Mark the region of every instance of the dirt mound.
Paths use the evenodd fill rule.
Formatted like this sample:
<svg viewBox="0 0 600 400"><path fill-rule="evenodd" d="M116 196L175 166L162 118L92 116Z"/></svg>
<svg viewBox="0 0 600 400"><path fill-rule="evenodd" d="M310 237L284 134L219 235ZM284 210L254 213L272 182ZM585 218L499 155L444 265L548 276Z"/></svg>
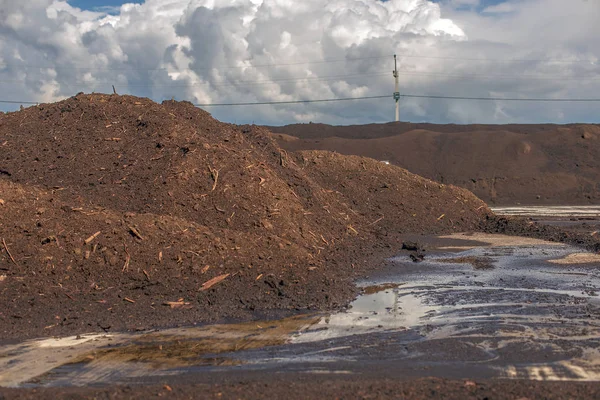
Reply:
<svg viewBox="0 0 600 400"><path fill-rule="evenodd" d="M486 205L465 190L435 183L373 160L323 152L289 153L279 148L265 129L253 126L238 126L221 123L191 104L168 101L161 104L132 96L80 95L58 103L42 105L0 117L0 338L27 337L99 330L134 329L237 318L250 318L260 312L330 308L346 303L355 293L351 280L370 267L364 262L372 255L382 258L399 247L397 236L405 232L436 233L475 228L489 212Z"/></svg>
<svg viewBox="0 0 600 400"><path fill-rule="evenodd" d="M594 203L600 201L600 187L597 183L600 179L600 161L597 156L600 149L600 126L592 125L447 125L393 123L389 124L354 126L330 126L318 124L302 124L271 128L281 146L289 150L319 149L370 157L387 161L430 179L467 188L485 201L497 204L577 204ZM289 134L301 139L292 140Z"/></svg>

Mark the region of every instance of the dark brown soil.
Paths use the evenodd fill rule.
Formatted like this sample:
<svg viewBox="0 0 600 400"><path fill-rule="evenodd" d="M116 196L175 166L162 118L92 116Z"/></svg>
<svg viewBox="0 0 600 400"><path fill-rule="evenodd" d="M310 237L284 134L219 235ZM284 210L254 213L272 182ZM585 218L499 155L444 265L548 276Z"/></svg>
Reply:
<svg viewBox="0 0 600 400"><path fill-rule="evenodd" d="M486 205L466 190L436 183L371 159L314 151L295 153L282 151L263 127L224 125L188 103L168 101L161 104L132 96L80 95L59 103L42 105L0 117L0 340L100 331L129 330L231 319L250 319L269 313L332 308L345 304L356 293L352 280L378 263L365 263L374 257L379 260L399 250L401 233L441 233L474 229L490 214Z"/></svg>
<svg viewBox="0 0 600 400"><path fill-rule="evenodd" d="M587 204L600 202L600 136L600 126L587 124L554 125L445 125L397 123L356 126L332 126L320 124L302 124L271 128L281 146L288 150L300 150L317 149L370 157L380 160L386 160L417 174L442 183L452 184L466 188L488 203L501 205L522 204Z"/></svg>
<svg viewBox="0 0 600 400"><path fill-rule="evenodd" d="M119 386L108 388L67 388L41 389L25 391L21 390L0 389L0 399L10 400L25 399L144 399L155 398L184 399L274 399L280 398L293 399L416 399L496 400L571 399L594 399L600 397L600 385L596 383L516 381L511 380L485 381L454 381L430 378L407 381L400 379L365 379L360 377L344 378L324 378L312 375L304 375L286 379L274 376L265 381L245 381L236 383L211 385L203 384L165 384L141 387Z"/></svg>
<svg viewBox="0 0 600 400"><path fill-rule="evenodd" d="M494 233L518 236L531 237L551 241L564 243L583 248L595 252L600 252L600 239L597 235L589 234L579 226L574 226L570 228L548 225L517 217L513 217L497 216L485 216L480 227L482 231L489 233Z"/></svg>

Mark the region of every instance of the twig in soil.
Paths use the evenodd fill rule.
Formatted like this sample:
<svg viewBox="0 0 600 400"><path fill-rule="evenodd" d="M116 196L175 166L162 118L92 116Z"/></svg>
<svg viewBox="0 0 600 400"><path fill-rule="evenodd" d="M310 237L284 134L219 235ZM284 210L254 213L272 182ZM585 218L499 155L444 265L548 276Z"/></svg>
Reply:
<svg viewBox="0 0 600 400"><path fill-rule="evenodd" d="M226 219L227 223L230 224L232 220L235 215L235 212L233 212L230 217Z"/></svg>
<svg viewBox="0 0 600 400"><path fill-rule="evenodd" d="M216 277L202 284L200 291L205 291L230 276L229 272L228 274L224 274Z"/></svg>
<svg viewBox="0 0 600 400"><path fill-rule="evenodd" d="M125 297L124 300L125 301L129 302L130 303L135 303L135 301L129 298Z"/></svg>
<svg viewBox="0 0 600 400"><path fill-rule="evenodd" d="M86 245L90 243L97 237L101 234L101 231L99 231L97 232L91 236L87 238L84 242Z"/></svg>
<svg viewBox="0 0 600 400"><path fill-rule="evenodd" d="M327 240L322 236L324 235L321 235L321 239L325 244L329 245L329 241L328 243Z"/></svg>
<svg viewBox="0 0 600 400"><path fill-rule="evenodd" d="M126 255L126 260L124 265L122 269L122 272L125 272L129 268L131 257L127 249L127 247L124 243L124 248Z"/></svg>
<svg viewBox="0 0 600 400"><path fill-rule="evenodd" d="M2 241L4 248L6 251L9 257L14 264L18 267L20 267L19 266L10 252L8 247L6 243L4 238L3 237Z"/></svg>
<svg viewBox="0 0 600 400"><path fill-rule="evenodd" d="M375 224L384 219L384 216L383 216L379 218L373 222L368 225L369 226L375 225Z"/></svg>
<svg viewBox="0 0 600 400"><path fill-rule="evenodd" d="M284 167L286 166L288 159L288 155L286 151L282 149L280 152L279 157L280 155L280 165Z"/></svg>
<svg viewBox="0 0 600 400"><path fill-rule="evenodd" d="M148 281L150 281L150 277L147 271L145 270L143 270L143 272Z"/></svg>
<svg viewBox="0 0 600 400"><path fill-rule="evenodd" d="M140 233L135 227L131 226L129 226L129 230L132 235L141 240L145 240L144 239Z"/></svg>
<svg viewBox="0 0 600 400"><path fill-rule="evenodd" d="M445 214L442 214L441 216L436 219L439 221L445 217Z"/></svg>
<svg viewBox="0 0 600 400"><path fill-rule="evenodd" d="M208 167L211 174L211 176L214 182L211 191L214 191L216 188L218 182L219 174L219 170L212 168L209 164Z"/></svg>

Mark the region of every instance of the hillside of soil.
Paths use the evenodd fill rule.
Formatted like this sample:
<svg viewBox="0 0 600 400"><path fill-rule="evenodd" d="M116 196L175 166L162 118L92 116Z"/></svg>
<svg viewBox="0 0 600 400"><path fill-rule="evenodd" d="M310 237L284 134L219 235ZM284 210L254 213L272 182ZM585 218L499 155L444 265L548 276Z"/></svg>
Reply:
<svg viewBox="0 0 600 400"><path fill-rule="evenodd" d="M281 146L290 151L314 149L334 151L344 154L359 155L387 161L417 174L442 183L451 184L466 188L488 203L499 205L528 204L597 204L600 199L600 126L583 124L563 125L446 125L400 123L389 123L358 126L332 126L320 124L301 124L269 128Z"/></svg>
<svg viewBox="0 0 600 400"><path fill-rule="evenodd" d="M279 147L265 128L224 124L189 103L169 101L158 104L147 99L115 95L81 94L59 103L45 104L0 116L0 340L99 331L130 330L231 319L248 319L271 313L330 308L346 304L357 291L351 281L378 264L366 262L393 254L400 249L402 233L438 233L475 229L489 213L487 206L466 190L434 182L371 159L319 151L288 152Z"/></svg>

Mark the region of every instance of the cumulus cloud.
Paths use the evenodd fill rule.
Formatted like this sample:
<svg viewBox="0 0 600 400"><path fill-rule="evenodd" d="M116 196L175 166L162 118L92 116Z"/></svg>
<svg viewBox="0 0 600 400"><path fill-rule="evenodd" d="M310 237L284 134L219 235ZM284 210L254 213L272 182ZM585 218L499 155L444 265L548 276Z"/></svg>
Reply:
<svg viewBox="0 0 600 400"><path fill-rule="evenodd" d="M481 3L475 0L452 0L440 3L424 0L171 0L147 0L142 4L127 4L116 10L82 11L61 0L31 0L27 2L0 0L0 82L3 100L53 101L82 91L111 92L114 84L118 92L150 97L158 101L172 98L200 103L268 102L389 95L389 99L351 102L206 108L218 118L229 122L284 123L316 121L343 124L389 121L393 114L392 54L399 54L402 93L513 97L593 97L590 82L579 79L599 77L596 63L600 48L585 27L600 33L594 21L598 21L598 9L589 2L566 5L561 0L509 1L503 7L512 13L477 13L474 7ZM462 102L402 98L402 119L442 122L520 122L532 119L558 121L587 118L585 106ZM579 18L576 24L563 18L566 7ZM561 21L561 30L548 25L551 21ZM491 58L505 60L500 62L482 61ZM531 15L538 17L532 25Z"/></svg>

